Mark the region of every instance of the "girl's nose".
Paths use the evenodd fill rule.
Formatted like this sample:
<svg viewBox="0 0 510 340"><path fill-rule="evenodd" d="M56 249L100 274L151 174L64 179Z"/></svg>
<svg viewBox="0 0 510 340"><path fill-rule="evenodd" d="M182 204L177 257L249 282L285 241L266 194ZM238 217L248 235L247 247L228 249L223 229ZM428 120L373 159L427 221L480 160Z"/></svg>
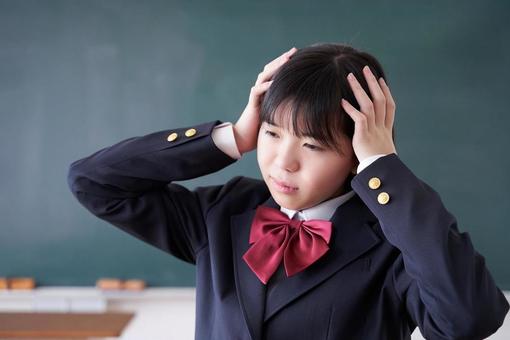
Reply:
<svg viewBox="0 0 510 340"><path fill-rule="evenodd" d="M298 158L293 151L288 148L282 147L278 150L278 153L276 157L276 163L279 168L289 172L294 172L298 170L299 168L299 163Z"/></svg>

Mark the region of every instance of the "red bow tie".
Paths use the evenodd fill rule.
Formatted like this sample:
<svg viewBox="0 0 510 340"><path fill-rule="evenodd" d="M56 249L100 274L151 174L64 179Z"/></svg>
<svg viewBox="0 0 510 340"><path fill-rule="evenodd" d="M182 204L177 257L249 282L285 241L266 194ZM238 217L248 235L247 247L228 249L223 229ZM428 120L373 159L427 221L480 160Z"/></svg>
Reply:
<svg viewBox="0 0 510 340"><path fill-rule="evenodd" d="M287 215L275 209L264 206L258 206L251 228L249 242L252 246L243 256L244 260L261 281L266 284L277 269L283 257L284 265L287 276L291 276L303 270L316 261L329 250L328 244L331 237L332 225L330 221L317 219L305 221L289 219Z"/></svg>

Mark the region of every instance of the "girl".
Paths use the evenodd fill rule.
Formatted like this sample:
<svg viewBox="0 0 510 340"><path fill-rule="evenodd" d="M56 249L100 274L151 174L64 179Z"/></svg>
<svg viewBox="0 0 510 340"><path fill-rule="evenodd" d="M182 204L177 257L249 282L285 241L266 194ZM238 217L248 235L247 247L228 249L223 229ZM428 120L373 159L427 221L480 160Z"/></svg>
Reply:
<svg viewBox="0 0 510 340"><path fill-rule="evenodd" d="M248 104L235 125L214 121L192 127L165 130L122 141L75 162L69 168L68 183L74 195L92 213L138 238L196 266L196 339L408 339L417 325L426 339L482 339L495 332L502 324L509 306L487 269L482 256L475 251L468 234L459 232L455 219L445 208L436 192L414 175L397 156L392 137L395 105L380 65L373 56L341 44L320 44L297 50L293 48L265 66L251 90ZM189 189L172 182L194 178L220 170L255 148L263 181L238 175L224 184Z"/></svg>

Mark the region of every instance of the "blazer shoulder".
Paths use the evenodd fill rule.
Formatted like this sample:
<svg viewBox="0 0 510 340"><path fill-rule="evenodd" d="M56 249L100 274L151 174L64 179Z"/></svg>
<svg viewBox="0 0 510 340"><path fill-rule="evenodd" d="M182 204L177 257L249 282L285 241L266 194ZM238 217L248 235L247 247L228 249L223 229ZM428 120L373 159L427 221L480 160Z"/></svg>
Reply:
<svg viewBox="0 0 510 340"><path fill-rule="evenodd" d="M210 204L210 211L216 207L223 207L227 206L232 208L232 214L240 213L247 209L254 208L267 200L271 195L264 181L250 177L240 176L236 176L232 178L221 187L220 191L216 197L215 201ZM198 192L199 192L207 187L196 187Z"/></svg>

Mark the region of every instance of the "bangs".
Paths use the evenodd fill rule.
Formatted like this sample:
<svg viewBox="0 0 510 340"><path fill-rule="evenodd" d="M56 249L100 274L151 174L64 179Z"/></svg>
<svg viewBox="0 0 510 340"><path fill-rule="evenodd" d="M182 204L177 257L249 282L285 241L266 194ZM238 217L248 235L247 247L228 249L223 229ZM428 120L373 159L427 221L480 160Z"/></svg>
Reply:
<svg viewBox="0 0 510 340"><path fill-rule="evenodd" d="M335 76L331 76L327 74L336 70L328 69L321 68L320 72L302 72L302 77L297 76L299 72L293 72L292 77L286 77L285 71L278 74L263 100L260 113L260 121L279 126L289 131L298 137L311 137L324 147L342 153L342 147L345 137L352 138L354 130L354 121L346 114L341 106L340 100L342 96L340 88Z"/></svg>

